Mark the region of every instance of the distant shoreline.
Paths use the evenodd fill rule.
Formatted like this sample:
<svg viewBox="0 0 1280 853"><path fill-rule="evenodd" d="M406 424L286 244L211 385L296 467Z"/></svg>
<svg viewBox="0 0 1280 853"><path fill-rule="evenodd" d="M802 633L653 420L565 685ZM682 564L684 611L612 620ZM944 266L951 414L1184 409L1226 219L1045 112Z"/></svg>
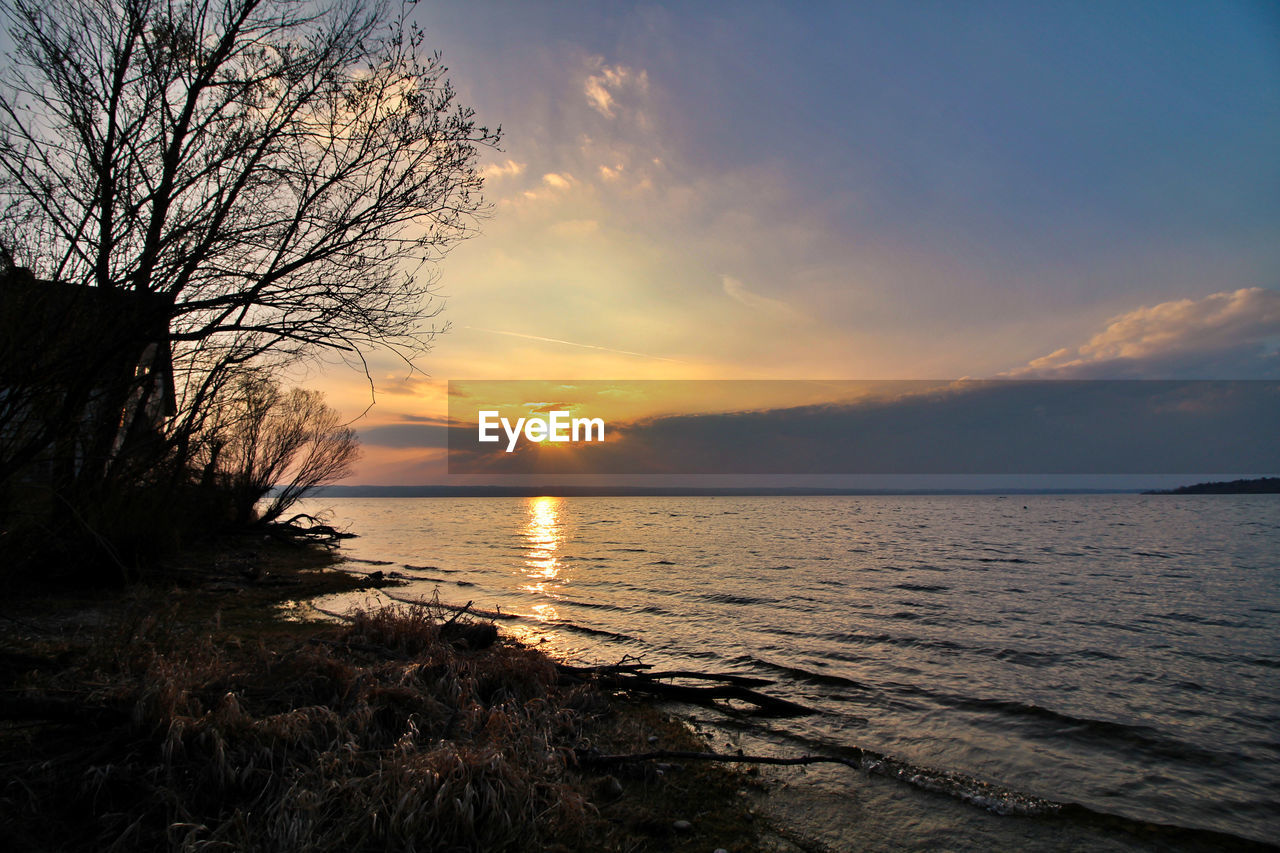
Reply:
<svg viewBox="0 0 1280 853"><path fill-rule="evenodd" d="M1264 477L1262 478L1244 479L1222 482L1208 482L1189 485L1168 490L1155 490L1146 492L1142 494L1163 495L1237 494L1280 494L1280 477Z"/></svg>
<svg viewBox="0 0 1280 853"><path fill-rule="evenodd" d="M697 497L708 496L747 497L757 496L785 497L818 496L934 496L967 495L987 496L1093 494L1153 494L1138 488L1112 489L1033 489L1001 488L979 489L870 489L783 487L656 487L537 485L531 486L389 486L355 485L351 486L328 486L316 490L310 497L384 497L403 498L510 497Z"/></svg>

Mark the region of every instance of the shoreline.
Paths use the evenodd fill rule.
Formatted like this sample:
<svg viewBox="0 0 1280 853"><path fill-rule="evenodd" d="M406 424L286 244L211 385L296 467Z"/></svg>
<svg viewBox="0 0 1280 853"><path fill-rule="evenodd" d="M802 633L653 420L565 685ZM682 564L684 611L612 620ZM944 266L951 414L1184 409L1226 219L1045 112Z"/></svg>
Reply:
<svg viewBox="0 0 1280 853"><path fill-rule="evenodd" d="M6 704L0 727L11 777L37 761L13 758L38 743L41 732L55 740L67 738L69 724L103 726L101 717L129 709L123 678L97 685L97 698L115 691L115 705L91 704L73 711L64 705L33 709L49 718L31 720L32 705L12 702L18 687L25 696L66 696L91 672L101 679L104 659L159 652L167 659L224 654L239 666L252 662L255 647L279 660L324 650L326 668L353 668L377 679L383 667L413 667L410 657L385 651L395 645L354 636L331 618L317 622L310 602L322 596L373 592L395 581L388 561L363 559L312 547L267 545L242 539L235 548L202 551L165 574L163 583L105 594L63 589L60 596L33 598L31 589L0 610ZM582 805L595 835L576 845L539 836L535 845L470 848L548 850L625 849L624 838L640 849L766 851L773 853L817 853L834 850L979 849L1203 850L1276 848L1238 837L1136 821L1070 807L1062 816L1001 816L943 793L877 774L845 769L775 769L731 764L673 766L656 763L591 771L566 761L553 775ZM608 753L677 749L786 753L806 747L770 736L767 727L744 726L712 710L596 694L596 712L556 699L551 681L546 679L536 700L570 716L603 713L611 726L588 735L586 745ZM0 828L38 848L99 849L98 837L48 839L28 834L60 814L34 800L24 807L8 795L0 804ZM251 728L264 722L251 696L222 703L206 686L205 717ZM497 644L524 656L505 666L497 684L517 672L545 667L550 657L509 640ZM85 777L98 764L76 762L74 738L38 759L61 761ZM60 824L88 831L99 815L63 816ZM462 605L440 605L433 620L437 626L465 610ZM314 768L328 752L322 749L296 763ZM201 718L187 713L182 725L199 728ZM481 658L487 651L463 649L462 654ZM145 849L183 849L180 842ZM382 687L395 691L404 686L393 680ZM374 701L370 713L387 712ZM363 812L344 818L358 823Z"/></svg>
<svg viewBox="0 0 1280 853"><path fill-rule="evenodd" d="M315 503L363 534L342 549L402 571L417 584L389 594L407 599L440 594L526 617L513 630L575 661L608 662L633 654L662 669L715 670L775 680L777 694L823 712L820 716L749 724L782 755L889 755L906 775L882 793L852 773L838 773L827 787L836 838L865 839L856 821L840 818L864 797L878 804L863 816L898 838L897 849L927 849L947 837L949 849L1005 849L982 836L1005 837L1014 822L1040 828L1019 849L1060 850L1073 825L1083 838L1105 820L1074 809L1054 820L989 819L978 808L937 805L925 787L988 798L970 779L1007 791L1123 816L1136 826L1115 849L1151 849L1164 824L1178 849L1228 849L1270 840L1265 778L1274 761L1254 748L1268 732L1249 717L1217 739L1178 723L1234 718L1256 700L1269 715L1275 708L1259 690L1274 659L1261 651L1276 625L1268 539L1248 534L1275 525L1275 505L1250 499L1176 501L1126 496L1023 500L915 498L827 499L505 499L450 502L337 499ZM786 772L796 790L818 775L813 769ZM1228 653L1213 642L1228 631L1241 645ZM709 720L741 735L742 720ZM1159 644L1170 634L1187 639L1166 652ZM1196 829L1223 835L1193 844ZM955 829L938 826L940 808Z"/></svg>
<svg viewBox="0 0 1280 853"><path fill-rule="evenodd" d="M1050 850L1163 851L1278 850L1276 846L1236 834L1134 818L1069 802L1047 801L977 779L934 769L914 767L891 756L854 748L865 757L861 769L817 765L803 768L748 764L737 765L752 790L745 792L766 829L767 839L748 849L816 851L888 851L937 849L978 850L1001 849ZM698 736L721 744L719 752L757 753L790 759L813 751L813 745L777 737L759 718L726 718L720 710L677 701L664 707L664 712L691 727ZM361 577L381 576L396 561L351 557L343 562L361 567L348 570ZM410 603L414 599L396 596L392 590L402 585L393 569L377 592L393 603ZM483 616L503 621L532 619L508 611L471 610ZM445 605L452 613L466 609L459 605Z"/></svg>
<svg viewBox="0 0 1280 853"><path fill-rule="evenodd" d="M706 748L684 721L650 704L608 696L591 686L563 687L545 654L502 637L482 649L442 632L442 610L365 614L348 626L299 618L312 597L371 588L342 569L339 554L241 541L236 548L194 552L157 584L109 593L25 591L0 610L4 696L0 725L7 777L25 779L21 798L8 785L0 802L0 828L34 848L100 849L114 842L143 849L181 849L209 841L280 842L282 821L312 840L342 837L348 849L382 848L394 838L437 838L466 849L553 850L632 849L801 851L782 839L762 840L745 789L759 786L757 777L722 766L587 768L574 762L573 750L587 746L607 753ZM462 805L434 815L430 831L396 811L387 786L400 779L395 797L425 797L423 780L453 778L438 764L446 758L474 783L453 799ZM340 740L380 756L374 764L347 761ZM334 804L324 792L337 781L364 797ZM150 790L133 804L106 793L121 784ZM110 806L84 808L87 780L100 777L93 802ZM332 681L327 695L306 686L317 679ZM162 816L152 803L162 791L170 802ZM434 682L414 681L424 671L437 672ZM254 810L247 806L245 787L256 792ZM254 823L265 808L275 821Z"/></svg>

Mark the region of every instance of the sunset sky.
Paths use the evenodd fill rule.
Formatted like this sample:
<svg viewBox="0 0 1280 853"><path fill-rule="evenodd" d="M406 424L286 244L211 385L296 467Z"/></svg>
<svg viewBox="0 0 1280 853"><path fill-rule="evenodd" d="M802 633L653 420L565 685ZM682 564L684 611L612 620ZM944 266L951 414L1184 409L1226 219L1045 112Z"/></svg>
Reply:
<svg viewBox="0 0 1280 853"><path fill-rule="evenodd" d="M441 455L427 431L445 412L448 379L900 379L1017 376L1064 378L1278 378L1280 365L1280 10L1272 3L465 3L421 2L414 13L431 49L440 49L462 101L504 132L503 150L484 153L489 219L437 269L448 331L411 375L391 358L375 357L376 404L359 422L366 454L350 483L406 484L444 481ZM335 366L307 378L352 418L370 404L365 377Z"/></svg>

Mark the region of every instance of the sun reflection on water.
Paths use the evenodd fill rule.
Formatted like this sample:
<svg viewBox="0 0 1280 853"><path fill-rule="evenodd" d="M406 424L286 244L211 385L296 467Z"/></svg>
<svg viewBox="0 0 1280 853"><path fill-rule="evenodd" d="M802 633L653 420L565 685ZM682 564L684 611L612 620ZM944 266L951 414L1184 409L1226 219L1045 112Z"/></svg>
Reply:
<svg viewBox="0 0 1280 853"><path fill-rule="evenodd" d="M526 506L527 515L524 532L527 550L524 556L523 573L527 581L520 589L535 594L556 598L558 589L564 582L559 552L564 540L563 524L561 519L563 498L544 496L530 499ZM558 615L553 604L543 603L532 608L534 616L542 622L557 619Z"/></svg>

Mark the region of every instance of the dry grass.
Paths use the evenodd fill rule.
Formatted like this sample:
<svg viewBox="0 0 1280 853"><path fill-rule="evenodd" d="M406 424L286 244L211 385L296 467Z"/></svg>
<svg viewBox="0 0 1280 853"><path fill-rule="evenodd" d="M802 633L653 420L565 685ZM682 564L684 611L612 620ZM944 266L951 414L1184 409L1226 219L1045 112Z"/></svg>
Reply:
<svg viewBox="0 0 1280 853"><path fill-rule="evenodd" d="M68 709L81 708L84 718L42 733L31 760L9 760L2 805L6 828L34 847L63 846L82 849L535 850L580 832L592 812L568 773L582 722L599 697L557 688L554 668L540 654L505 644L477 654L441 639L441 620L426 607L367 611L320 642L300 643L285 649L185 641L162 614L133 622L127 642L103 643L78 666L42 682L38 695Z"/></svg>
<svg viewBox="0 0 1280 853"><path fill-rule="evenodd" d="M658 776L642 768L617 773L620 782L575 766L575 748L642 752L655 732L671 748L698 748L684 726L648 708L625 706L588 685L562 686L547 656L499 637L492 624L432 603L361 611L345 625L284 625L268 617L270 596L305 594L314 568L303 565L285 578L302 578L301 586L213 593L201 588L139 593L101 608L98 621L45 620L57 631L0 633L0 830L9 849L116 850L439 850L444 851L753 849L737 790L744 778L716 766ZM673 819L693 819L699 830L674 833Z"/></svg>
<svg viewBox="0 0 1280 853"><path fill-rule="evenodd" d="M176 608L137 609L83 644L70 666L48 673L29 672L8 696L0 817L5 835L21 849L124 850L587 850L702 849L703 836L677 837L670 824L679 817L698 819L718 837L717 846L744 833L732 802L738 780L719 768L699 768L663 781L644 768L622 775L625 797L575 767L574 747L645 750L652 732L674 747L693 745L687 730L649 709L620 710L590 686L562 687L552 662L537 651L503 641L482 651L467 648L481 623L465 618L449 621L443 609L415 605L358 612L350 623L307 640L269 635L270 645L188 630Z"/></svg>

